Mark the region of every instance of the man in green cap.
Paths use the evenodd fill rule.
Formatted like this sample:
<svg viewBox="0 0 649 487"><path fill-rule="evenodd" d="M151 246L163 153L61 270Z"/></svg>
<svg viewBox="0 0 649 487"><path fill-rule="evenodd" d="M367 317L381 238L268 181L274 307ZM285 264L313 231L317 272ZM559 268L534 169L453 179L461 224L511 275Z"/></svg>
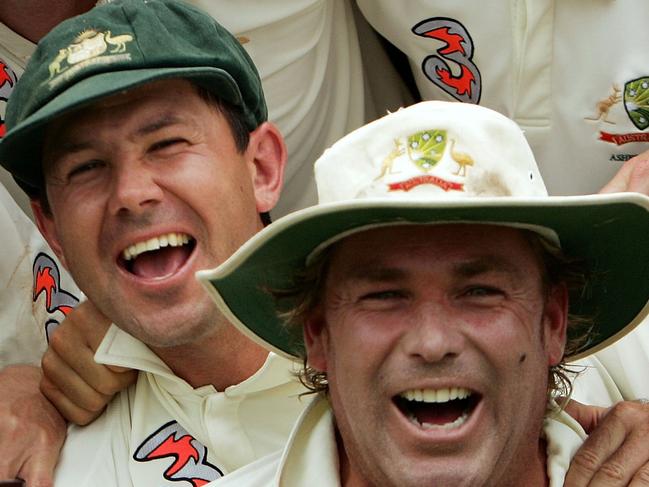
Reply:
<svg viewBox="0 0 649 487"><path fill-rule="evenodd" d="M137 383L119 395L98 420L86 428L71 428L57 471L56 483L67 485L176 485L180 479L200 486L281 447L302 404L296 397L303 388L292 379L289 364L250 341L229 325L194 278L195 271L221 262L264 225L265 215L278 200L286 154L284 143L275 126L268 122L260 80L252 62L238 41L206 14L184 3L168 0L124 1L105 5L62 23L42 39L13 94L6 113L8 130L0 146L0 160L33 199L33 208L40 230L91 301L115 322L102 342L96 357L99 362L141 370Z"/></svg>

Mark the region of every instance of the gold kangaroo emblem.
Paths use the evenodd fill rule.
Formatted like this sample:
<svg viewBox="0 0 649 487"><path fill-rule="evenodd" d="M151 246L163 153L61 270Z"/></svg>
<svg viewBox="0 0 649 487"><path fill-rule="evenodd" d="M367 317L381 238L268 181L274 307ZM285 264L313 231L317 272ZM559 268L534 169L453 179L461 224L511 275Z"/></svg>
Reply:
<svg viewBox="0 0 649 487"><path fill-rule="evenodd" d="M113 37L111 31L107 30L105 33L105 41L111 45L115 47L109 51L112 53L118 53L126 51L126 43L132 41L134 37L129 34L118 35Z"/></svg>
<svg viewBox="0 0 649 487"><path fill-rule="evenodd" d="M68 54L68 49L59 49L59 52L55 59L50 63L49 68L50 78L51 78L62 71L61 63L67 58Z"/></svg>
<svg viewBox="0 0 649 487"><path fill-rule="evenodd" d="M621 90L615 83L612 87L612 93L608 97L601 100L596 103L596 107L597 115L594 117L588 117L584 120L590 120L597 121L601 120L607 123L614 124L616 123L608 120L609 111L614 105L618 103L622 100L621 94Z"/></svg>
<svg viewBox="0 0 649 487"><path fill-rule="evenodd" d="M386 157L383 161L381 167L381 171L379 175L374 180L378 180L382 178L388 174L392 172L392 167L395 159L401 155L405 152L403 147L398 139L394 139L394 143L395 147Z"/></svg>

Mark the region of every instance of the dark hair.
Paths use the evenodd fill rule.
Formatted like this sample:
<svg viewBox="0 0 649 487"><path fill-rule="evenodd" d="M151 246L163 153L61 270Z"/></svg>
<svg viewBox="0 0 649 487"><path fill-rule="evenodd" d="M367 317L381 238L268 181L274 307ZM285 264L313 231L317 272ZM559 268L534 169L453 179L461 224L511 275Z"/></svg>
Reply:
<svg viewBox="0 0 649 487"><path fill-rule="evenodd" d="M199 97L209 105L215 108L224 116L227 121L237 149L239 153L243 153L247 148L249 143L250 133L247 127L242 109L220 98L215 94L203 86L198 84L194 84Z"/></svg>
<svg viewBox="0 0 649 487"><path fill-rule="evenodd" d="M294 275L292 284L288 289L270 291L277 303L278 315L293 332L297 327L300 331L307 318L321 303L332 253L338 244L336 243L320 253ZM542 277L542 289L546 298L554 286L564 284L567 288L571 299L581 297L590 279L586 270L586 262L567 257L561 250L534 232L523 230L544 271ZM568 335L564 352L564 357L573 355L589 342L593 334L593 318L568 314ZM548 368L548 397L564 396L569 397L572 392L571 376L579 372L576 368L570 368L563 358L559 364ZM328 393L328 383L326 373L309 366L306 350L301 349L303 368L298 373L299 380L312 393Z"/></svg>

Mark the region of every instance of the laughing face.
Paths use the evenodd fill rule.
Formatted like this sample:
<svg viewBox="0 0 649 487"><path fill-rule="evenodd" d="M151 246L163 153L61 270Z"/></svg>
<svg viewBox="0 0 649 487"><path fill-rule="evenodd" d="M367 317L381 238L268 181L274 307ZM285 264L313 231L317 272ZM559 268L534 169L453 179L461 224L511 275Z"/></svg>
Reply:
<svg viewBox="0 0 649 487"><path fill-rule="evenodd" d="M275 203L281 182L282 163L269 160L284 148L273 126L263 124L251 134L249 148L242 152L237 150L229 125L221 112L203 99L188 81L170 80L152 83L109 98L56 120L48 128L44 151L46 185L51 214L45 213L37 203L34 210L41 229L60 256L80 287L99 309L121 327L150 345L165 347L190 343L212 332L224 323L211 301L194 277L195 271L218 265L261 227L258 213L269 210Z"/></svg>
<svg viewBox="0 0 649 487"><path fill-rule="evenodd" d="M546 405L548 367L558 362L563 354L567 301L565 289L543 289L540 259L522 231L502 227L479 225L440 225L432 226L404 226L369 230L341 240L331 255L322 303L309 318L304 331L310 365L327 372L331 402L345 453L341 455L341 473L366 485L407 486L431 485L460 486L534 485L534 478L544 480L545 451L539 437Z"/></svg>

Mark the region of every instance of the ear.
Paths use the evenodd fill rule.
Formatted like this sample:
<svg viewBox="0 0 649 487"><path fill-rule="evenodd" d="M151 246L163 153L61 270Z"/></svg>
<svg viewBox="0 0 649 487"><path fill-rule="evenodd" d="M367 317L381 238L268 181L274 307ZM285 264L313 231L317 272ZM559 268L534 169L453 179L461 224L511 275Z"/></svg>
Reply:
<svg viewBox="0 0 649 487"><path fill-rule="evenodd" d="M50 212L45 211L40 201L32 199L30 203L35 219L37 227L56 255L62 264L67 269L68 267L60 243L53 216Z"/></svg>
<svg viewBox="0 0 649 487"><path fill-rule="evenodd" d="M329 346L329 337L322 309L319 306L307 319L304 325L304 340L307 354L308 364L319 371L327 372L327 361Z"/></svg>
<svg viewBox="0 0 649 487"><path fill-rule="evenodd" d="M264 122L250 134L250 141L246 153L252 164L252 172L253 184L258 214L270 211L278 201L282 187L285 166L287 158L287 150L282 136L276 126L269 122Z"/></svg>
<svg viewBox="0 0 649 487"><path fill-rule="evenodd" d="M567 286L564 284L553 287L546 301L543 322L546 353L548 358L548 365L552 366L560 363L563 358L565 348L567 333L568 311L569 300Z"/></svg>

